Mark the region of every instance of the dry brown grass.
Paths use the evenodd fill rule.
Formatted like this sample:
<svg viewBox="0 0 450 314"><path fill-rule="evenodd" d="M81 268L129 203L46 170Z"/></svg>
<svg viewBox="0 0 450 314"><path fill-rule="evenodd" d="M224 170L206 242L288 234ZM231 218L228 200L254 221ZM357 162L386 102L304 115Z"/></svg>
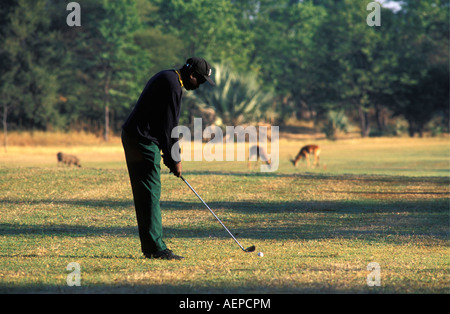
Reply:
<svg viewBox="0 0 450 314"><path fill-rule="evenodd" d="M92 133L72 131L67 133L61 132L50 132L38 131L30 132L9 132L7 138L8 146L63 146L86 145L98 145L104 143L104 139L100 136ZM120 143L120 137L111 135L109 141L110 144L115 144ZM4 144L4 133L0 132L1 143Z"/></svg>

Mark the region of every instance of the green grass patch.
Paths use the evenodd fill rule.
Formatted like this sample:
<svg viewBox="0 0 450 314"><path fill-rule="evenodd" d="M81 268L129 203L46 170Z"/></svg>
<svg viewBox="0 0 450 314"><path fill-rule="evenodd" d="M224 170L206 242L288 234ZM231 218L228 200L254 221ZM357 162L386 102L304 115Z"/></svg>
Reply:
<svg viewBox="0 0 450 314"><path fill-rule="evenodd" d="M240 249L182 181L163 171L162 209L165 241L174 252L187 257L182 261L145 260L141 255L130 185L125 165L118 160L99 162L100 156L80 169L61 167L51 164L17 166L16 162L5 162L0 167L0 293L283 293L449 293L449 184L448 167L441 165L441 175L423 175L422 168L436 171L436 164L421 159L421 169L407 166L410 176L402 175L395 169L390 173L372 173L370 153L364 156L362 147L361 154L335 157L336 165L340 163L348 169L356 162L362 163L356 171L333 171L329 160L327 169L293 169L283 159L278 172L266 173L246 169L246 163L233 162L227 163L188 162L184 164L185 177L245 247L256 244L256 253L244 253ZM70 272L66 268L70 262L80 263L81 287L68 287L66 280ZM367 286L368 266L372 261L380 265L381 286ZM401 159L414 161L408 149L403 154L391 155L384 159L394 158L386 170ZM432 147L443 160L449 147ZM342 143L330 143L328 153L340 151ZM378 152L386 145L378 142ZM256 256L262 250L264 257Z"/></svg>

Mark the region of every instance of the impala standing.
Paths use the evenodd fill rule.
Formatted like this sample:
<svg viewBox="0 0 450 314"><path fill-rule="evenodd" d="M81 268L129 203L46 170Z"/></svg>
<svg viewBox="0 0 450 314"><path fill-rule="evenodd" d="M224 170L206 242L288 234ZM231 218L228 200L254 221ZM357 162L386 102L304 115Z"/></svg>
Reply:
<svg viewBox="0 0 450 314"><path fill-rule="evenodd" d="M252 168L251 167L251 160L253 156L256 156L256 167L257 167L259 159L260 159L264 162L269 166L270 169L271 165L271 161L263 148L257 145L253 145L255 146L251 146L249 150L248 165L248 169Z"/></svg>
<svg viewBox="0 0 450 314"><path fill-rule="evenodd" d="M307 145L303 147L302 147L297 155L294 160L291 160L291 161L295 167L296 167L299 161L303 158L306 160L308 167L310 164L310 155L314 155L314 161L313 166L319 166L319 163L320 147L316 145Z"/></svg>

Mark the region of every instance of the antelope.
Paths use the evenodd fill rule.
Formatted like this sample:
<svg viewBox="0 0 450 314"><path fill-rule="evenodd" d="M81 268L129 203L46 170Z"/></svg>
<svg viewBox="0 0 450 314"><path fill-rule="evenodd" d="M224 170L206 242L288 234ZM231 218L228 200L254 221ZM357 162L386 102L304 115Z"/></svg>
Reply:
<svg viewBox="0 0 450 314"><path fill-rule="evenodd" d="M256 168L259 160L260 159L266 163L270 168L271 166L271 159L270 161L264 149L261 147L257 145L254 145L249 148L248 167L249 170L251 168L251 164L250 160L255 154L256 158Z"/></svg>
<svg viewBox="0 0 450 314"><path fill-rule="evenodd" d="M320 147L316 145L307 145L303 147L302 147L297 155L294 160L290 160L296 168L300 159L304 158L307 163L308 168L310 164L309 158L310 160L310 155L313 154L314 158L314 162L313 166L319 166L319 161Z"/></svg>
<svg viewBox="0 0 450 314"><path fill-rule="evenodd" d="M72 164L81 168L81 165L79 160L78 157L71 155L65 154L61 152L59 152L58 151L57 156L58 165L62 163L62 164L66 164L70 167Z"/></svg>

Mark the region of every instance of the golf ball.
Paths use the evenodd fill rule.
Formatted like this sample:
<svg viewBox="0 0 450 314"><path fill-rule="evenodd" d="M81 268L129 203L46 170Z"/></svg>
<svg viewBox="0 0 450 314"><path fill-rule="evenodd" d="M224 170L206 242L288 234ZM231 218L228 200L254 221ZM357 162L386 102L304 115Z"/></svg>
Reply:
<svg viewBox="0 0 450 314"><path fill-rule="evenodd" d="M259 251L258 256L263 257L264 255L261 251L260 253Z"/></svg>

